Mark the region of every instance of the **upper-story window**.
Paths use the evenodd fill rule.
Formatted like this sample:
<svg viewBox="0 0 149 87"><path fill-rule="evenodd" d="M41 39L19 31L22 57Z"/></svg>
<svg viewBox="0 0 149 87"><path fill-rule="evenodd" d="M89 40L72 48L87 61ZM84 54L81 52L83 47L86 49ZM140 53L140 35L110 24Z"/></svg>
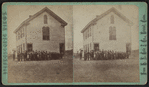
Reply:
<svg viewBox="0 0 149 87"><path fill-rule="evenodd" d="M20 31L18 31L18 41L20 38Z"/></svg>
<svg viewBox="0 0 149 87"><path fill-rule="evenodd" d="M21 29L21 39L23 36L23 29Z"/></svg>
<svg viewBox="0 0 149 87"><path fill-rule="evenodd" d="M44 24L47 24L47 15L44 15Z"/></svg>
<svg viewBox="0 0 149 87"><path fill-rule="evenodd" d="M24 28L22 28L22 37L24 37Z"/></svg>
<svg viewBox="0 0 149 87"><path fill-rule="evenodd" d="M111 15L110 21L111 19L111 24L114 24L114 15Z"/></svg>
<svg viewBox="0 0 149 87"><path fill-rule="evenodd" d="M116 40L116 28L114 27L109 27L109 40Z"/></svg>
<svg viewBox="0 0 149 87"><path fill-rule="evenodd" d="M92 26L90 29L90 35L91 37L91 32Z"/></svg>
<svg viewBox="0 0 149 87"><path fill-rule="evenodd" d="M43 27L42 30L43 36L43 40L49 40L50 36L50 31L49 27Z"/></svg>

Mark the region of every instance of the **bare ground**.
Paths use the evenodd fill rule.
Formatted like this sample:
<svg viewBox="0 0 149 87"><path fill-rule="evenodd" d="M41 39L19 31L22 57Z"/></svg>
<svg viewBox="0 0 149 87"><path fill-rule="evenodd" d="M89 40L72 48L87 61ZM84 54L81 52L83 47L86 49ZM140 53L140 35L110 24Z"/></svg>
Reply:
<svg viewBox="0 0 149 87"><path fill-rule="evenodd" d="M74 61L74 82L139 82L139 58L135 58L114 60L96 60L98 61L92 60L89 61L79 60L79 58L75 58Z"/></svg>
<svg viewBox="0 0 149 87"><path fill-rule="evenodd" d="M59 82L59 83L63 82L67 83L65 82L72 82L73 80L73 71L72 58L67 59L55 60L39 61L22 61L20 62L16 61L12 61L12 58L9 58L8 61L8 83L55 83Z"/></svg>

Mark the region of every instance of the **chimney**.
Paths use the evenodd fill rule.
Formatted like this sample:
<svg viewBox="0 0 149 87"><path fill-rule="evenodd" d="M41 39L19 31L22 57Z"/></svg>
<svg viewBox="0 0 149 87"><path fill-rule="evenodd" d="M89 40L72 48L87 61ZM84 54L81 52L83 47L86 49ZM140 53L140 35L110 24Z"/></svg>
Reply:
<svg viewBox="0 0 149 87"><path fill-rule="evenodd" d="M29 18L33 16L31 15L29 15Z"/></svg>

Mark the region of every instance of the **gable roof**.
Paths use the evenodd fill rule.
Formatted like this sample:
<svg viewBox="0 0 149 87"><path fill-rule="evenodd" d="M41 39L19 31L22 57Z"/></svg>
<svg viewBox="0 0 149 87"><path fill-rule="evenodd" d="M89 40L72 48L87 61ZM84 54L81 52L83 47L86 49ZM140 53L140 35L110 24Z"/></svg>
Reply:
<svg viewBox="0 0 149 87"><path fill-rule="evenodd" d="M132 22L119 12L113 7L112 8L100 15L95 18L91 21L82 29L81 33L83 33L88 27L96 22L110 13L113 12L123 20L131 25L134 24Z"/></svg>
<svg viewBox="0 0 149 87"><path fill-rule="evenodd" d="M32 20L44 12L46 12L53 17L58 21L64 26L68 25L67 24L67 23L53 12L49 9L46 7L44 8L38 12L27 19L20 24L18 28L17 26L17 29L13 32L15 33L24 25L31 21Z"/></svg>

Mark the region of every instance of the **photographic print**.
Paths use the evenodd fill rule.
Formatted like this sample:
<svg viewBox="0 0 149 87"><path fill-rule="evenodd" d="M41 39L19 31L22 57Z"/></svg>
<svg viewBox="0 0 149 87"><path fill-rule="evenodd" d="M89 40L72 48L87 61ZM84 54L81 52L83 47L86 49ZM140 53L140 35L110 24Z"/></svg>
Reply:
<svg viewBox="0 0 149 87"><path fill-rule="evenodd" d="M18 6L11 5L7 7L8 15L8 22L7 20L8 26L8 83L35 83L40 82L44 83L51 82L72 82L73 80L73 75L72 54L72 6L22 6L16 5Z"/></svg>
<svg viewBox="0 0 149 87"><path fill-rule="evenodd" d="M139 82L139 39L138 32L139 34L138 21L138 7L133 5L83 5L79 6L74 6L73 8L74 38L74 52L75 56L74 61L74 81L77 82Z"/></svg>
<svg viewBox="0 0 149 87"><path fill-rule="evenodd" d="M143 2L4 2L2 5L2 59L2 84L5 85L145 85L147 82L147 39L147 3Z"/></svg>

